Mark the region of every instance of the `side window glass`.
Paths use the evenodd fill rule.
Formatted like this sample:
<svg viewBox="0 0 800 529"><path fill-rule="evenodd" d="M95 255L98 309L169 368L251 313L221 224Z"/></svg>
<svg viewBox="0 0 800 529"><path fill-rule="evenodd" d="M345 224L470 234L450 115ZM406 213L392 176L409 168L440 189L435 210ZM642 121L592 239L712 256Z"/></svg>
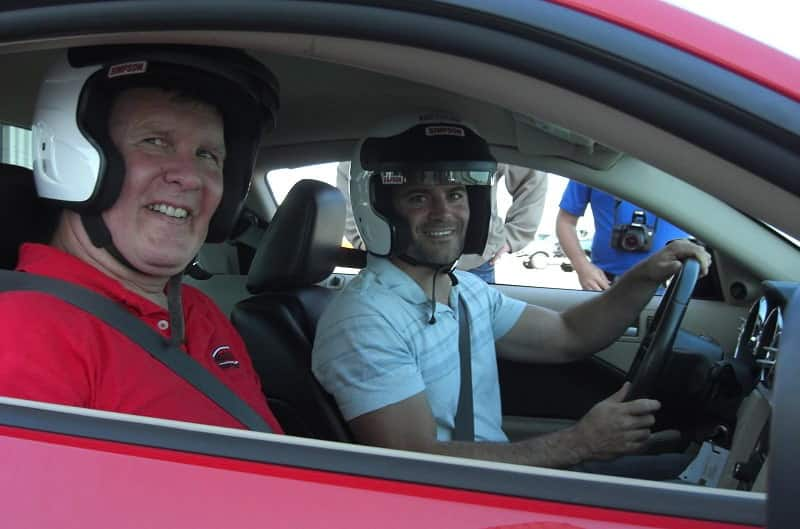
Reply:
<svg viewBox="0 0 800 529"><path fill-rule="evenodd" d="M581 289L577 274L561 247L556 230L556 222L561 200L569 180L558 175L550 173L527 177L534 181L528 182L519 178L514 179L515 166L509 166L510 172L500 177L496 185L496 213L490 226L489 247L493 243L492 239L500 239L499 234L504 234L511 248L510 253L500 253L494 261L495 283L499 284L574 289ZM591 254L591 247L594 230L593 216L590 207L577 221L576 233L587 256ZM491 249L482 259L490 257ZM533 189L520 189L527 185ZM536 220L538 212L542 212L540 218ZM494 246L499 246L500 242L494 242ZM511 174L512 181L507 180Z"/></svg>
<svg viewBox="0 0 800 529"><path fill-rule="evenodd" d="M321 181L329 184L333 186L337 186L337 162L333 162L288 169L279 169L273 170L267 173L266 178L267 184L274 198L277 205L281 204L292 187L300 180L308 179ZM333 273L342 274L355 274L359 270L343 267L336 267ZM342 237L342 246L352 248L353 246L347 237Z"/></svg>
<svg viewBox="0 0 800 529"><path fill-rule="evenodd" d="M641 207L584 184L549 173L542 215L533 239L512 243L512 253L496 260L496 283L573 289L604 290L626 271L674 239L690 237L688 233ZM517 224L526 220L519 213L525 210L526 195L517 190L515 199L511 191L515 187L502 185L502 179L497 189L498 218L493 221L503 224L505 233L513 236L518 230Z"/></svg>
<svg viewBox="0 0 800 529"><path fill-rule="evenodd" d="M486 251L481 255L464 255L459 262L459 268L473 272L488 282L499 284L570 289L605 289L616 277L670 240L688 236L685 232L635 205L561 176L507 164L499 164L493 199L493 211ZM267 176L267 182L277 203L281 202L294 184L303 179L316 179L338 187L347 195L346 177L337 178L337 162L290 169L272 170ZM346 228L342 246L363 248L349 210ZM348 273L357 271L337 268L337 272Z"/></svg>
<svg viewBox="0 0 800 529"><path fill-rule="evenodd" d="M6 164L22 166L31 169L32 167L31 130L9 125L0 125L0 162Z"/></svg>

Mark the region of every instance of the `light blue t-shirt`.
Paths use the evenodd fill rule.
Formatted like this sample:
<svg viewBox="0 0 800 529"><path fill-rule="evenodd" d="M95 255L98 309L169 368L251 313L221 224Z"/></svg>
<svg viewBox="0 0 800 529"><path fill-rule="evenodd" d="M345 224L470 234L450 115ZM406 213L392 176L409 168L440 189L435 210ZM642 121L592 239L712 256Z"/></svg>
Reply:
<svg viewBox="0 0 800 529"><path fill-rule="evenodd" d="M406 399L424 391L437 424L437 439L451 440L459 392L460 378L458 294L463 296L469 312L475 427L475 440L480 441L507 441L501 426L502 420L495 343L515 325L527 304L506 296L470 273L455 271L459 283L451 289L449 306L437 302L435 309L436 322L430 325L431 303L417 283L387 259L369 256L368 265L331 303L319 321L312 356L312 370L325 389L334 396L344 417L348 420Z"/></svg>

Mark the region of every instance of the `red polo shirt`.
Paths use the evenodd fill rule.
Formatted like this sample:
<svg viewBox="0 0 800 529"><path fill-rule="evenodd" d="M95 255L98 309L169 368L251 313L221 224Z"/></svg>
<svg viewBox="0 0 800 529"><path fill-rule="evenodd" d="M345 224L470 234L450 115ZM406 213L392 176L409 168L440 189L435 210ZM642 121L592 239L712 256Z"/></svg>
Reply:
<svg viewBox="0 0 800 529"><path fill-rule="evenodd" d="M82 310L47 294L35 292L6 292L0 296L0 395L161 418L238 428L244 427L215 403L118 331ZM244 343L227 318L206 295L187 285L182 286L187 353L226 384L265 419L276 432L283 432L268 407ZM163 336L170 337L168 310L124 288L119 282L79 259L52 247L26 243L21 247L18 270L62 279L88 288L115 300Z"/></svg>

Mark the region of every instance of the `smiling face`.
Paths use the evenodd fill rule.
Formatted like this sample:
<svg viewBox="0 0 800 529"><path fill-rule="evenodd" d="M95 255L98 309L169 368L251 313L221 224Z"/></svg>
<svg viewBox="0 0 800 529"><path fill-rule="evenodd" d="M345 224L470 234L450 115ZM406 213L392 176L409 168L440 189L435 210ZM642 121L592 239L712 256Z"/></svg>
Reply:
<svg viewBox="0 0 800 529"><path fill-rule="evenodd" d="M410 184L400 186L392 193L392 202L395 211L406 220L409 227L411 239L406 255L421 262L443 265L449 264L459 258L463 249L466 230L469 219L469 205L466 188L462 185L418 185Z"/></svg>
<svg viewBox="0 0 800 529"><path fill-rule="evenodd" d="M125 92L114 102L110 118L110 136L125 161L125 176L119 198L102 216L111 233L115 246L134 267L150 275L169 277L181 271L195 255L205 240L210 220L221 200L223 189L223 167L225 148L222 117L216 109L204 103L186 99L156 88L136 88Z"/></svg>

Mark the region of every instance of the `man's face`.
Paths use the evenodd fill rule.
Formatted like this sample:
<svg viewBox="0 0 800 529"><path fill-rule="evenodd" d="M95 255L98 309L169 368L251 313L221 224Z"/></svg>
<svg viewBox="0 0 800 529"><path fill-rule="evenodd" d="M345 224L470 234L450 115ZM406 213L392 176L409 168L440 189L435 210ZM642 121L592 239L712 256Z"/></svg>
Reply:
<svg viewBox="0 0 800 529"><path fill-rule="evenodd" d="M211 217L220 203L223 189L223 167L225 148L222 118L216 109L203 103L178 98L172 93L153 88L137 88L124 92L113 104L110 119L110 136L124 158L126 172L120 195L115 204L102 215L112 235L116 247L133 266L150 275L171 276L183 269L197 252L205 239Z"/></svg>
<svg viewBox="0 0 800 529"><path fill-rule="evenodd" d="M396 212L406 219L411 233L411 242L406 254L414 259L423 262L446 265L459 258L463 249L466 230L469 219L469 206L466 189L463 185L419 185L407 184L398 187L392 194L393 205Z"/></svg>

